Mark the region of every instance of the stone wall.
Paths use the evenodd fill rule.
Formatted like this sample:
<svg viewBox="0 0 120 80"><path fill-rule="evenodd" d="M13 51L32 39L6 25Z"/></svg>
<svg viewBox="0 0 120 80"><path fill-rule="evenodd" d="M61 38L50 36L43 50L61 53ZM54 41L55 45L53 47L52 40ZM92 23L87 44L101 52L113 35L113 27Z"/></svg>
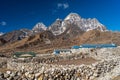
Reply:
<svg viewBox="0 0 120 80"><path fill-rule="evenodd" d="M97 62L91 65L53 65L43 64L39 63L41 64L35 63L19 63L13 62L12 64L10 63L8 64L8 68L13 69L20 70L31 75L30 71L31 73L32 71L32 74L38 75L35 77L40 79L41 77L44 80L56 80L54 79L63 80L82 80L80 79L85 80L91 80L95 78L97 78L101 76L103 76L107 73L108 73L114 69L119 63L120 58L117 59L111 60L103 60L99 62Z"/></svg>
<svg viewBox="0 0 120 80"><path fill-rule="evenodd" d="M0 57L0 68L6 68L7 66L7 62L6 58L4 58Z"/></svg>
<svg viewBox="0 0 120 80"><path fill-rule="evenodd" d="M58 56L54 55L53 57L53 55L46 57L41 56L43 57L35 57L31 59L32 58L23 58L13 59L9 59L7 62L7 68L13 70L17 70L24 69L24 68L29 70L30 68L35 69L34 67L38 67L42 64L46 64L44 63L48 64L49 63L58 62L64 60L71 60L85 58L89 57L88 54L84 54L79 53L75 54L71 54L67 55L68 54L62 55L56 55Z"/></svg>

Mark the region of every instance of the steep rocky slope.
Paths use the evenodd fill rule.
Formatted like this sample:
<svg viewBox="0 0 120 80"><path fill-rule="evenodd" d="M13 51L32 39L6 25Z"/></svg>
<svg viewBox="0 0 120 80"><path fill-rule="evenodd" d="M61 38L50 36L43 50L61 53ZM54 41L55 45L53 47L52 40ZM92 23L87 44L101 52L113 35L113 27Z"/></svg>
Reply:
<svg viewBox="0 0 120 80"><path fill-rule="evenodd" d="M51 24L48 28L48 30L49 30L55 35L61 35L59 34L63 33L62 26L61 27L62 23L62 20L60 19L56 19L56 21Z"/></svg>
<svg viewBox="0 0 120 80"><path fill-rule="evenodd" d="M8 42L13 42L19 40L21 40L23 36L24 38L25 34L23 31L15 30L17 31L13 31L5 34L1 36L0 35L0 39L2 39Z"/></svg>

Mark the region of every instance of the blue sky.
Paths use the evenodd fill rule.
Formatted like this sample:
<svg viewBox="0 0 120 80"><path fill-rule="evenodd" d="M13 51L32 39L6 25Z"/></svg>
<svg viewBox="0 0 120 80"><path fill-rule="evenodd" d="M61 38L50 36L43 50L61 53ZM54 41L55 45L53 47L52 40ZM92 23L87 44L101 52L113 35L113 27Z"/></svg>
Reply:
<svg viewBox="0 0 120 80"><path fill-rule="evenodd" d="M58 18L64 19L68 14L72 12L77 13L83 18L96 18L110 30L116 31L120 31L120 0L0 0L0 32L9 32L15 30L21 29L22 28L26 28L31 29L35 24L39 22L43 22L46 26L48 26Z"/></svg>

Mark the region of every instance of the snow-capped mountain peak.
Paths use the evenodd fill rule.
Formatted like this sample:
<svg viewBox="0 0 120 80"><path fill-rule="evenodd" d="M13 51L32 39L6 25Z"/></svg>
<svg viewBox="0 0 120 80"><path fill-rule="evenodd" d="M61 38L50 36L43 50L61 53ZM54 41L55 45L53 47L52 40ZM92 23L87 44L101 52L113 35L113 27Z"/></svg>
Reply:
<svg viewBox="0 0 120 80"><path fill-rule="evenodd" d="M38 23L33 27L32 31L37 32L44 31L48 28L41 22L39 23Z"/></svg>
<svg viewBox="0 0 120 80"><path fill-rule="evenodd" d="M82 18L76 13L71 13L63 20L71 20L69 19L73 20L78 21Z"/></svg>
<svg viewBox="0 0 120 80"><path fill-rule="evenodd" d="M63 27L65 27L69 25L73 25L79 27L81 30L86 31L92 30L97 29L95 30L105 31L106 29L104 25L99 22L96 18L90 19L92 18L84 19L86 18L82 18L76 13L70 13L64 20L62 24Z"/></svg>
<svg viewBox="0 0 120 80"><path fill-rule="evenodd" d="M56 20L49 28L50 32L51 30L54 35L58 35L66 31L68 28L73 27L77 27L81 30L87 32L85 31L94 30L106 31L106 27L102 24L95 18L91 19L92 18L84 19L86 18L82 18L76 13L70 13L63 21L60 19L56 19Z"/></svg>

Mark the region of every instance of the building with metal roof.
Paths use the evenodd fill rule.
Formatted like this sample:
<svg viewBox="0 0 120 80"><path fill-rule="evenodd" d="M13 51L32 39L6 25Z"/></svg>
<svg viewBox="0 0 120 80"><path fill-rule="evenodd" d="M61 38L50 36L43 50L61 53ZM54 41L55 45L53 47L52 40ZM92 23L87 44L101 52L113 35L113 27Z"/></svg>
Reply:
<svg viewBox="0 0 120 80"><path fill-rule="evenodd" d="M55 49L53 53L54 54L58 54L67 53L71 53L71 49Z"/></svg>
<svg viewBox="0 0 120 80"><path fill-rule="evenodd" d="M76 45L71 47L73 49L79 49L81 47Z"/></svg>
<svg viewBox="0 0 120 80"><path fill-rule="evenodd" d="M79 48L114 48L118 46L115 44L83 44L79 46L81 47Z"/></svg>

